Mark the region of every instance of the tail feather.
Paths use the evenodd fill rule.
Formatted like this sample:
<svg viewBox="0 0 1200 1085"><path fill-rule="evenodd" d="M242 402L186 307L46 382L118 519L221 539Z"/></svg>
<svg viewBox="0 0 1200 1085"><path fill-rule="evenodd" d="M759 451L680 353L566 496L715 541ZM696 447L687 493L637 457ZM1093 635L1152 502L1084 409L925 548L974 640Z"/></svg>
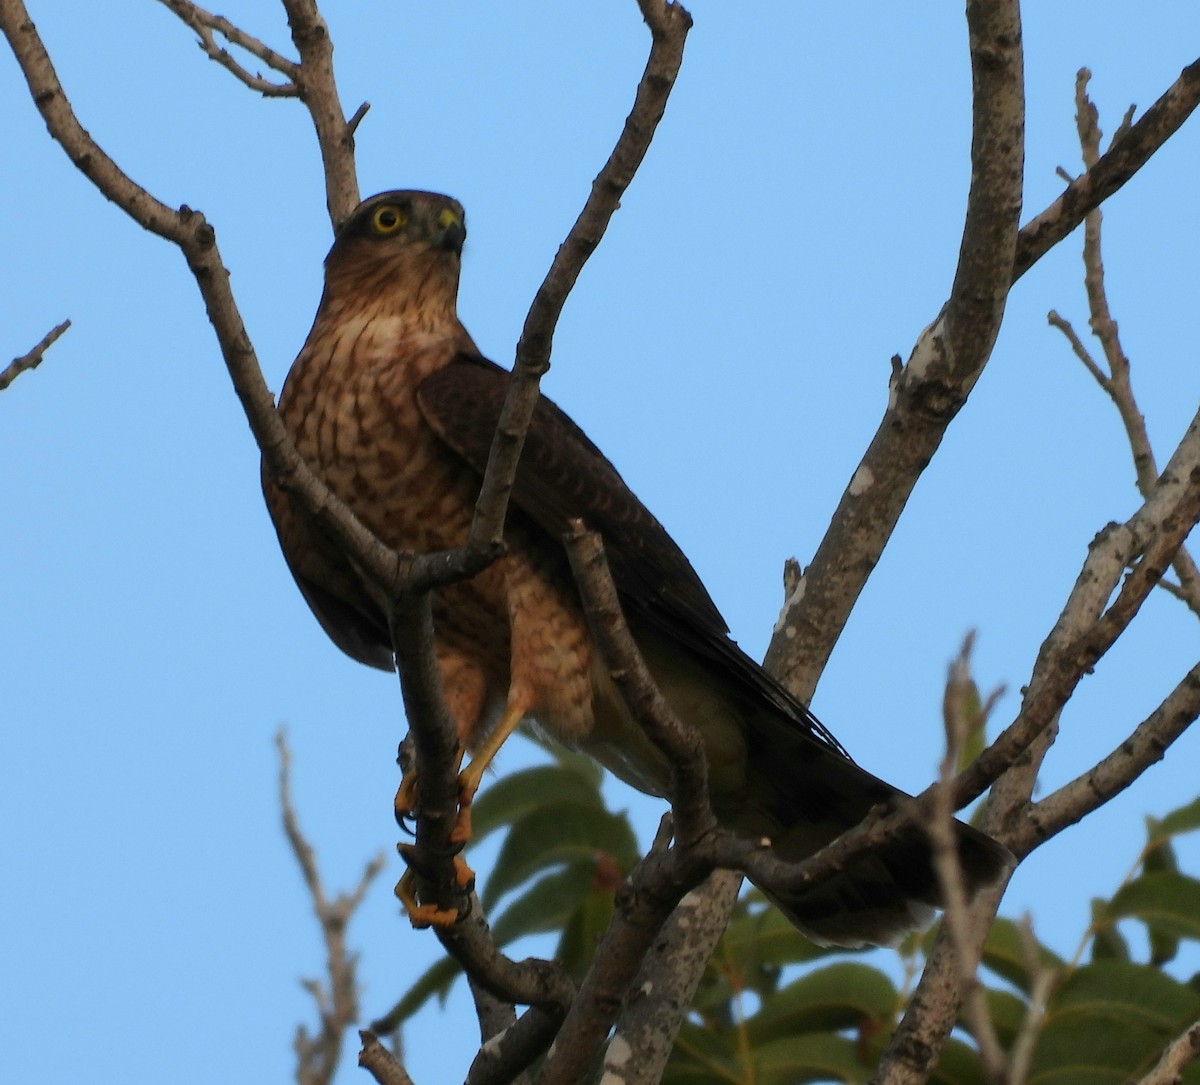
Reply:
<svg viewBox="0 0 1200 1085"><path fill-rule="evenodd" d="M735 831L769 838L778 857L794 861L806 858L864 819L874 805L908 797L783 720L759 720L747 732L749 750L746 798L740 810L723 820ZM925 925L944 901L927 834L915 824L896 838L855 858L846 869L814 889L786 896L759 886L798 928L820 943L848 946L891 943L910 930ZM956 820L954 832L966 890L970 895L998 881L1013 859L1006 849L975 829Z"/></svg>

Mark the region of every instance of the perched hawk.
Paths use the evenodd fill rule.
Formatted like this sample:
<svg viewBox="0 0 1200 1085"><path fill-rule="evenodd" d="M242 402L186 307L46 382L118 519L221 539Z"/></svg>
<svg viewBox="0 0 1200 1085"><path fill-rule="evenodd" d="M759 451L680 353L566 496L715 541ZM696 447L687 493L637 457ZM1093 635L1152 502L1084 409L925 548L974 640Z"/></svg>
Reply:
<svg viewBox="0 0 1200 1085"><path fill-rule="evenodd" d="M602 535L629 626L659 687L677 714L697 729L705 741L713 806L720 822L738 833L769 838L780 857L803 858L861 820L873 805L897 797L898 791L855 765L819 721L729 639L727 626L687 559L598 449L563 412L543 397L528 432L506 522L507 554L471 580L441 589L434 600L436 648L445 694L463 749L477 751L470 794L486 761L522 720L590 755L637 789L663 797L669 783L668 765L628 712L591 640L561 541L576 516ZM510 375L480 354L455 312L465 226L462 206L445 195L393 190L362 202L339 232L326 261L325 288L312 330L285 383L278 407L301 455L367 526L392 548L419 552L463 545ZM844 873L812 892L773 898L798 928L821 941L847 945L887 942L926 919L940 896L924 834L915 827L907 837L857 860ZM381 602L334 543L264 474L266 499L286 560L313 612L336 645L364 664L391 670L392 650ZM960 823L956 835L969 890L996 879L1007 857L1003 848Z"/></svg>

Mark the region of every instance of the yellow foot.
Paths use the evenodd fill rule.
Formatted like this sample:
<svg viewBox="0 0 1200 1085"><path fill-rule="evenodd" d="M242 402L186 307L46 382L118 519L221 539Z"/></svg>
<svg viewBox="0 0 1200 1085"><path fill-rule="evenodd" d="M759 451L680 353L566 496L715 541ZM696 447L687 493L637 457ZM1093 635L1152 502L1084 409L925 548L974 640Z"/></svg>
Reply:
<svg viewBox="0 0 1200 1085"><path fill-rule="evenodd" d="M441 929L449 928L459 917L459 910L455 908L443 909L434 904L420 904L417 899L416 874L410 865L395 887L395 894L403 906L414 928L421 929L432 926ZM467 890L474 884L475 874L460 856L456 855L453 860L455 886L462 890ZM410 862L413 846L399 843L398 850L405 862Z"/></svg>

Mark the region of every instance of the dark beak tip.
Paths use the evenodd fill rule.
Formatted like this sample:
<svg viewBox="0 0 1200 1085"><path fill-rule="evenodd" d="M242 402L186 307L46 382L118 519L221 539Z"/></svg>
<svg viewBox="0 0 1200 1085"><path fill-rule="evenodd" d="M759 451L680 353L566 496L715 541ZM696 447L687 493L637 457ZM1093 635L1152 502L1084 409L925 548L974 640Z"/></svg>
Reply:
<svg viewBox="0 0 1200 1085"><path fill-rule="evenodd" d="M444 228L439 237L438 246L442 251L452 252L456 255L461 255L465 241L466 233L465 228L459 224L453 224Z"/></svg>

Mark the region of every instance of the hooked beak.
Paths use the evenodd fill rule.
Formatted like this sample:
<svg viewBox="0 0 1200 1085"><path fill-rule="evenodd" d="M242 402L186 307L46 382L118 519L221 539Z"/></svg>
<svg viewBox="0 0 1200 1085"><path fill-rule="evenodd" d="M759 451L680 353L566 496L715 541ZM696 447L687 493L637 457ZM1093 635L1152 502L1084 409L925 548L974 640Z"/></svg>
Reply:
<svg viewBox="0 0 1200 1085"><path fill-rule="evenodd" d="M460 222L456 220L448 223L441 227L435 237L435 247L440 251L452 252L460 257L465 241L466 233L465 226Z"/></svg>

